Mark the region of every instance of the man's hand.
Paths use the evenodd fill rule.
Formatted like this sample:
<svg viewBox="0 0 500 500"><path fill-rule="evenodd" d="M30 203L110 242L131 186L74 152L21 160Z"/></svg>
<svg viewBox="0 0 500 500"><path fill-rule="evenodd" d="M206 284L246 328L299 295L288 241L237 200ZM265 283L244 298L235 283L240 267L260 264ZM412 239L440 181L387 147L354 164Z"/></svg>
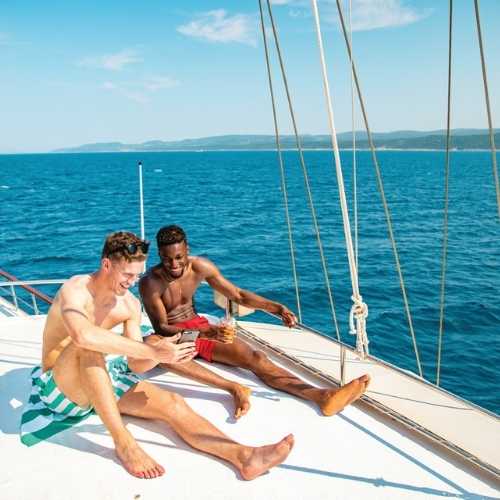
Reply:
<svg viewBox="0 0 500 500"><path fill-rule="evenodd" d="M234 326L232 329L226 324L214 325L212 324L209 326L200 328L200 338L205 338L223 343L232 343L234 339L235 334L235 330Z"/></svg>
<svg viewBox="0 0 500 500"><path fill-rule="evenodd" d="M236 333L236 325L233 321L225 320L223 319L221 323L217 327L217 335L214 340L216 340L222 343L233 343Z"/></svg>
<svg viewBox="0 0 500 500"><path fill-rule="evenodd" d="M170 364L175 363L185 363L192 360L196 355L197 353L194 342L185 342L180 344L176 344L182 334L177 334L171 337L164 337L153 346L155 350L155 359L160 363L166 363Z"/></svg>
<svg viewBox="0 0 500 500"><path fill-rule="evenodd" d="M284 306L282 305L279 313L284 324L290 328L294 327L297 323L297 318L294 313Z"/></svg>

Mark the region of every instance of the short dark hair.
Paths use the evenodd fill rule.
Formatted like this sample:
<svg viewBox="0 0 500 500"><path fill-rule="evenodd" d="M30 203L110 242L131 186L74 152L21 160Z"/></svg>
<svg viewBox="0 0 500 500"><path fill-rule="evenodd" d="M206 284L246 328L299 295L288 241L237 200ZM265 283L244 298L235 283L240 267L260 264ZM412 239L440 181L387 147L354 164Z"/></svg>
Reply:
<svg viewBox="0 0 500 500"><path fill-rule="evenodd" d="M187 245L187 239L186 234L183 229L179 226L175 225L169 225L161 228L158 232L156 236L157 243L158 249L164 246L185 242Z"/></svg>
<svg viewBox="0 0 500 500"><path fill-rule="evenodd" d="M118 231L107 236L101 254L101 258L108 258L112 260L119 260L124 259L128 262L139 261L145 261L147 257L147 251L145 254L141 245L144 243L142 239L137 236L133 233L124 231ZM127 247L132 244L137 245L137 249L132 255L127 249Z"/></svg>

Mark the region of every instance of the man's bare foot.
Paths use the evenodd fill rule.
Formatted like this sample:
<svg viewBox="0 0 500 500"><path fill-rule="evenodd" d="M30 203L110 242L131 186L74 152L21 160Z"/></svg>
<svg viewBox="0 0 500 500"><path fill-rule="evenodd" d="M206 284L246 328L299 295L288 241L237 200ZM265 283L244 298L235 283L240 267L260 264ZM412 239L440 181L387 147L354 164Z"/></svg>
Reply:
<svg viewBox="0 0 500 500"><path fill-rule="evenodd" d="M324 389L319 405L320 409L325 416L331 416L341 411L346 406L359 399L366 390L370 381L370 375L365 375L353 380L344 386L338 389Z"/></svg>
<svg viewBox="0 0 500 500"><path fill-rule="evenodd" d="M126 470L135 477L149 479L161 476L165 473L165 469L142 450L135 440L129 440L126 445L116 446L116 453Z"/></svg>
<svg viewBox="0 0 500 500"><path fill-rule="evenodd" d="M235 409L234 418L238 419L249 411L250 407L250 401L249 399L252 392L250 388L239 384L235 384L234 388L230 391L233 396L235 405Z"/></svg>
<svg viewBox="0 0 500 500"><path fill-rule="evenodd" d="M364 374L366 375L361 376L359 380L365 384L365 391L366 391L371 381L371 376L368 374Z"/></svg>
<svg viewBox="0 0 500 500"><path fill-rule="evenodd" d="M261 475L273 467L281 463L286 459L294 444L294 438L292 434L290 434L274 445L270 445L252 448L248 456L241 464L240 469L241 476L246 480L251 480Z"/></svg>

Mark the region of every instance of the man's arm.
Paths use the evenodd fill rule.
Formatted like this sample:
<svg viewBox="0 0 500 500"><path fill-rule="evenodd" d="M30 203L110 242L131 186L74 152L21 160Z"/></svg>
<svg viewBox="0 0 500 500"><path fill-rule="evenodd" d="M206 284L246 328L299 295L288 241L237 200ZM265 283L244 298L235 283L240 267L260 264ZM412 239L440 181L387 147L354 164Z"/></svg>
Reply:
<svg viewBox="0 0 500 500"><path fill-rule="evenodd" d="M95 325L89 320L84 306L87 300L86 292L73 284L69 283L62 287L60 294L62 318L68 332L76 346L86 349L107 354L118 354L142 359L155 360L159 362L174 362L181 357L172 347L169 349L162 346L153 346L114 334L108 330Z"/></svg>
<svg viewBox="0 0 500 500"><path fill-rule="evenodd" d="M147 344L153 347L165 347L168 349L170 347L178 352L180 356L178 360L171 365L173 366L191 361L197 353L195 350L195 346L194 342L187 342L179 345L175 345L180 335L176 335L169 338L163 338L156 336L149 336L154 338L150 338ZM140 327L141 315L141 309L139 301L134 298L130 319L124 322L124 337L131 339L138 342L143 343ZM127 359L129 368L136 373L143 373L158 365L158 361L154 359L142 359L130 356Z"/></svg>
<svg viewBox="0 0 500 500"><path fill-rule="evenodd" d="M297 319L292 311L281 304L267 299L250 291L239 288L223 276L217 266L206 259L199 258L197 264L202 273L204 278L209 284L213 288L224 295L228 299L242 305L250 308L263 310L281 316L283 323L287 326L292 327L297 323Z"/></svg>
<svg viewBox="0 0 500 500"><path fill-rule="evenodd" d="M144 276L139 283L139 291L146 311L154 329L157 334L168 337L182 332L183 328L168 324L168 317L166 309L161 296L161 291L152 278L148 276Z"/></svg>
<svg viewBox="0 0 500 500"><path fill-rule="evenodd" d="M146 311L151 321L153 327L157 336L151 335L146 342L150 345L158 339L156 337L160 335L167 338L180 333L186 329L168 323L168 315L161 296L162 292L157 283L149 276L144 276L139 283L139 288L142 300ZM225 342L225 336L221 335L217 326L212 325L205 327L199 327L200 337L204 338L208 338Z"/></svg>

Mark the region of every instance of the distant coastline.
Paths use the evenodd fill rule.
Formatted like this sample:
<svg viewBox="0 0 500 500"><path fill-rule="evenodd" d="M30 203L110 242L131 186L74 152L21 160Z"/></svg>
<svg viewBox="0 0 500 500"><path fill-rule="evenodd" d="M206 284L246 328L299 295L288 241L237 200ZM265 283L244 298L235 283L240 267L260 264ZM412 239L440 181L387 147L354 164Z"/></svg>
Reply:
<svg viewBox="0 0 500 500"><path fill-rule="evenodd" d="M86 144L74 147L58 149L50 152L55 153L91 153L170 152L189 151L193 152L220 151L257 151L276 150L276 141L274 135L223 135L193 139L187 139L176 141L149 141L138 144L127 144L119 142L113 142ZM446 133L443 129L434 131L401 131L372 134L374 145L379 152L385 150L392 151L438 151L446 149ZM490 150L490 140L488 131L484 129L454 129L451 133L451 148L455 151L469 151ZM300 139L303 150L331 150L331 139L329 135L301 135ZM340 150L348 150L353 148L352 132L344 132L337 135ZM356 132L355 145L357 150L369 150L369 143L365 132ZM283 150L296 150L295 136L283 135L280 139L280 145ZM496 145L500 144L500 129L495 129L494 137Z"/></svg>

